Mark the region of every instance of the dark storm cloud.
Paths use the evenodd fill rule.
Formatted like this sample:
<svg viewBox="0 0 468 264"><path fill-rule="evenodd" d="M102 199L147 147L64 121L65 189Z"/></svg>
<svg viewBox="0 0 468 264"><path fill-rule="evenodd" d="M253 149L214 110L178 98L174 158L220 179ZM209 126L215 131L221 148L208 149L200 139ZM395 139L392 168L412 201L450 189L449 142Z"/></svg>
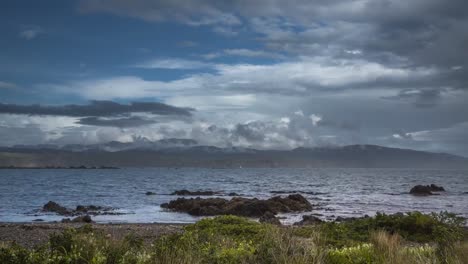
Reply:
<svg viewBox="0 0 468 264"><path fill-rule="evenodd" d="M265 130L266 126L263 122L255 121L257 122L252 122L245 124L237 124L231 133L232 133L234 137L241 137L249 141L261 141L265 140Z"/></svg>
<svg viewBox="0 0 468 264"><path fill-rule="evenodd" d="M132 117L124 118L102 119L104 118L94 117L90 117L80 118L78 122L76 123L80 124L94 126L99 126L118 127L122 128L131 127L136 127L157 123L157 121L155 120L146 119L141 117L135 116Z"/></svg>
<svg viewBox="0 0 468 264"><path fill-rule="evenodd" d="M195 109L187 108L182 108L156 102L133 102L129 104L122 104L111 101L92 101L86 105L77 105L73 104L58 106L32 105L28 105L6 104L0 103L0 114L14 114L37 115L65 116L74 117L105 117L122 115L142 112L160 115L168 115L191 116L191 112Z"/></svg>

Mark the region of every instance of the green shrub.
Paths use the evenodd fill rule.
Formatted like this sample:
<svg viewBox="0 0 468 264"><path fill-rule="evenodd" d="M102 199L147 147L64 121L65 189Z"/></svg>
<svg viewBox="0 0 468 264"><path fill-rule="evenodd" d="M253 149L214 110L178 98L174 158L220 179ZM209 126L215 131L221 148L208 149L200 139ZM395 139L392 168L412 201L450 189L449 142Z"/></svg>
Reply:
<svg viewBox="0 0 468 264"><path fill-rule="evenodd" d="M324 223L320 226L321 231L327 239L327 243L336 246L351 246L357 243L369 241L370 235L373 231L383 230L391 234L397 233L407 240L420 243L435 242L441 242L448 241L444 244L450 244L454 241L463 239L464 233L464 219L453 214L445 212L428 214L423 214L419 212L413 212L405 214L398 214L388 215L379 213L374 217L362 218L341 223L332 222Z"/></svg>
<svg viewBox="0 0 468 264"><path fill-rule="evenodd" d="M150 245L144 243L142 239L134 234L130 234L123 239L118 240L108 237L89 226L77 229L68 229L59 234L51 235L48 243L33 249L27 249L15 244L0 244L0 264L7 264L136 264L145 264L168 263L178 264L201 263L271 263L275 264L330 263L334 264L357 263L412 263L419 264L468 263L468 243L463 240L463 221L453 215L445 213L426 215L417 212L404 215L389 215L379 214L375 217L362 219L341 223L324 223L316 226L298 227L280 227L256 222L233 216L224 216L202 220L195 224L187 226L183 233L164 236L157 239ZM409 243L405 240L430 242L431 244Z"/></svg>

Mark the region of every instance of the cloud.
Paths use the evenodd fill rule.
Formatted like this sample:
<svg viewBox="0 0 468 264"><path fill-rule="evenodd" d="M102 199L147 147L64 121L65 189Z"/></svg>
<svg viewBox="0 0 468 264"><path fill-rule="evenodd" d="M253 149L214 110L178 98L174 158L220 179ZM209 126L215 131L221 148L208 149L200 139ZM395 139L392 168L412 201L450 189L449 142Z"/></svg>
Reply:
<svg viewBox="0 0 468 264"><path fill-rule="evenodd" d="M46 135L37 125L33 124L29 124L25 126L6 126L0 125L0 140L3 146L8 145L12 146L13 145L21 145L25 144L26 145L30 144L32 145L44 143L46 139Z"/></svg>
<svg viewBox="0 0 468 264"><path fill-rule="evenodd" d="M90 0L81 0L79 6L79 10L86 13L99 12L106 12L125 16L136 17L147 21L158 22L162 21L175 20L191 26L201 26L218 24L225 25L239 25L243 22L237 17L229 12L224 12L216 8L210 3L202 1L172 1L166 0L158 1L146 0L128 1L102 0L98 1Z"/></svg>
<svg viewBox="0 0 468 264"><path fill-rule="evenodd" d="M303 58L299 61L274 63L266 65L258 64L211 64L213 73L196 73L168 81L147 80L134 76L125 76L113 78L71 82L67 84L57 85L46 84L41 86L46 88L55 87L58 91L66 93L76 93L86 98L107 100L119 98L131 99L149 97L158 97L166 100L176 97L185 96L231 96L243 94L274 94L295 96L337 92L356 89L365 89L378 92L379 89L388 88L398 89L412 87L427 86L427 77L433 74L436 70L429 68L420 68L414 69L389 67L385 65L361 60L328 60L324 58ZM165 67L180 68L187 68L191 65L200 65L189 60L188 65L167 63Z"/></svg>
<svg viewBox="0 0 468 264"><path fill-rule="evenodd" d="M181 59L177 59L171 58L173 59L158 59L147 61L143 63L135 65L134 67L138 68L157 69L164 69L181 70L198 69L207 68L211 68L212 66L211 64L203 62L190 60Z"/></svg>
<svg viewBox="0 0 468 264"><path fill-rule="evenodd" d="M16 84L9 82L0 81L0 88L9 89L16 88L17 86Z"/></svg>
<svg viewBox="0 0 468 264"><path fill-rule="evenodd" d="M23 26L21 32L20 30L19 37L20 37L27 40L31 40L35 38L41 34L44 33L44 30L40 27L36 25L30 25L26 26Z"/></svg>
<svg viewBox="0 0 468 264"><path fill-rule="evenodd" d="M396 96L381 97L385 99L396 100L407 101L413 103L417 107L421 107L423 108L436 106L439 101L442 100L442 91L435 89L406 89L399 92Z"/></svg>
<svg viewBox="0 0 468 264"><path fill-rule="evenodd" d="M282 55L277 53L273 53L262 50L240 49L226 49L221 52L215 52L202 55L203 58L208 59L212 59L225 56L240 57L262 58L284 59L285 57Z"/></svg>
<svg viewBox="0 0 468 264"><path fill-rule="evenodd" d="M156 123L156 121L154 120L145 119L137 116L135 116L124 118L115 118L107 119L91 116L93 117L86 117L80 118L77 124L92 126L97 126L120 127L136 127L148 125Z"/></svg>
<svg viewBox="0 0 468 264"><path fill-rule="evenodd" d="M394 146L398 146L406 148L411 148L437 152L445 152L452 153L468 157L467 147L468 145L468 139L466 136L466 132L468 128L468 122L461 122L448 127L441 128L430 130L426 130L403 133L396 133L392 136L394 140L389 140Z"/></svg>
<svg viewBox="0 0 468 264"><path fill-rule="evenodd" d="M133 102L129 104L122 104L111 101L92 101L86 105L73 105L75 104L56 106L32 105L26 105L6 104L0 103L0 114L44 115L78 117L105 117L122 115L132 113L146 112L158 115L171 115L190 116L193 109L189 108L180 108L156 102Z"/></svg>

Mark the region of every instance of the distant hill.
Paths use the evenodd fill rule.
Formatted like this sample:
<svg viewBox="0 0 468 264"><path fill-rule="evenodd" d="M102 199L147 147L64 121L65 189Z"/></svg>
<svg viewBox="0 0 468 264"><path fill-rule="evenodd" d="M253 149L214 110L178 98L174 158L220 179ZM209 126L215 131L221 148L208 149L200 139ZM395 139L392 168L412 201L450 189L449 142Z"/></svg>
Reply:
<svg viewBox="0 0 468 264"><path fill-rule="evenodd" d="M0 148L0 167L39 167L54 166L58 167L79 166L146 167L214 167L218 168L261 167L335 167L390 168L423 168L468 169L468 158L442 153L435 153L370 145L353 145L341 147L299 148L291 150L260 150L245 148L221 148L210 146L199 146L196 141L181 139L168 139L163 141L130 143L112 142L104 144L86 146L78 145L71 145L60 147L47 145L37 146L20 146Z"/></svg>

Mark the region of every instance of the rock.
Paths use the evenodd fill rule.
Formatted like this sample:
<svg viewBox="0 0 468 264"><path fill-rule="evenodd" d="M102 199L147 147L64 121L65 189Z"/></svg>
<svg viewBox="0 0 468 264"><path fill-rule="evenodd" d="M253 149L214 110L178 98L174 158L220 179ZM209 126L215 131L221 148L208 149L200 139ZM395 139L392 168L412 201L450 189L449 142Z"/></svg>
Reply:
<svg viewBox="0 0 468 264"><path fill-rule="evenodd" d="M438 192L445 191L445 189L443 187L435 185L436 184L433 184L429 185L417 185L413 187L410 191L410 194L421 196L436 195L432 192Z"/></svg>
<svg viewBox="0 0 468 264"><path fill-rule="evenodd" d="M41 219L35 219L31 221L35 222L42 222L45 220Z"/></svg>
<svg viewBox="0 0 468 264"><path fill-rule="evenodd" d="M270 212L266 212L266 213L262 215L259 219L259 222L264 223L266 223L276 225L281 225L279 218L277 218L274 214Z"/></svg>
<svg viewBox="0 0 468 264"><path fill-rule="evenodd" d="M82 205L78 205L75 210L75 212L83 213L90 212L90 211L97 212L103 210L110 210L107 208L103 208L102 206L88 205L86 206Z"/></svg>
<svg viewBox="0 0 468 264"><path fill-rule="evenodd" d="M209 198L203 199L199 197L190 199L180 198L161 205L161 207L175 211L188 213L192 215L201 216L226 215L234 215L250 217L260 217L269 212L274 214L281 213L308 211L312 210L312 205L302 196L298 194L295 194L284 197L277 196L266 200L260 200L256 198L251 199L240 197L235 197L230 200L219 198Z"/></svg>
<svg viewBox="0 0 468 264"><path fill-rule="evenodd" d="M234 192L231 192L226 195L230 196L240 196L240 195Z"/></svg>
<svg viewBox="0 0 468 264"><path fill-rule="evenodd" d="M301 194L307 194L312 195L321 194L319 193L306 191L290 190L277 190L275 191L270 191L270 193L275 194L292 194L296 193Z"/></svg>
<svg viewBox="0 0 468 264"><path fill-rule="evenodd" d="M89 215L85 215L83 216L79 216L72 219L71 222L78 223L91 223L93 222L91 217Z"/></svg>
<svg viewBox="0 0 468 264"><path fill-rule="evenodd" d="M72 213L71 211L55 202L51 201L50 201L43 206L43 211L48 212L54 212L60 215L68 215Z"/></svg>
<svg viewBox="0 0 468 264"><path fill-rule="evenodd" d="M149 191L144 194L148 196L151 195L156 195L156 193L154 192Z"/></svg>
<svg viewBox="0 0 468 264"><path fill-rule="evenodd" d="M438 186L434 184L431 184L430 186L432 190L432 191L437 192L445 191L445 190L442 186Z"/></svg>
<svg viewBox="0 0 468 264"><path fill-rule="evenodd" d="M302 218L304 218L300 221L293 224L296 225L314 225L320 223L324 222L323 221L317 217L312 215L303 215Z"/></svg>
<svg viewBox="0 0 468 264"><path fill-rule="evenodd" d="M78 205L75 210L68 209L52 201L49 201L48 203L43 206L43 211L48 212L54 212L60 215L67 216L77 216L86 214L87 215L116 215L121 213L119 213L111 212L112 208L108 207L99 206L93 205Z"/></svg>
<svg viewBox="0 0 468 264"><path fill-rule="evenodd" d="M71 219L69 218L63 218L61 221L61 223L70 223L71 221Z"/></svg>
<svg viewBox="0 0 468 264"><path fill-rule="evenodd" d="M357 219L359 218L353 217L345 217L340 216L336 217L335 221L337 222L341 222L352 221Z"/></svg>
<svg viewBox="0 0 468 264"><path fill-rule="evenodd" d="M188 196L198 196L196 195L205 196L209 196L219 194L219 192L207 191L192 191L194 192L184 189L182 190L177 190L172 193L171 194L171 195Z"/></svg>

